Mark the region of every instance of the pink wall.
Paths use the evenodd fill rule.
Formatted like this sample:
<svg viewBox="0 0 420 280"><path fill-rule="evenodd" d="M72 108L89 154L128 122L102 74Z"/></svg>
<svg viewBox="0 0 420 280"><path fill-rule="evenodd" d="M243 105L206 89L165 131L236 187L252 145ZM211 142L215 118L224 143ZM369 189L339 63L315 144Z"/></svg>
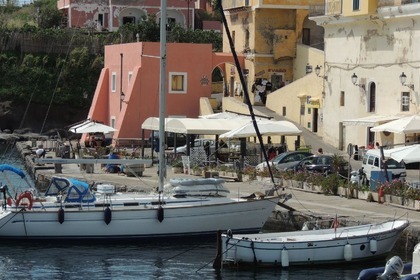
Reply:
<svg viewBox="0 0 420 280"><path fill-rule="evenodd" d="M106 124L111 125L111 118L116 118L115 127L118 131L114 133L114 138L141 138L141 125L148 117L159 117L159 71L160 66L159 53L159 43L145 42L117 45L110 45L105 47L105 65L100 77L89 114L90 118L102 121ZM232 62L232 56L228 54L212 54L212 44L167 43L167 72L166 76L167 92L167 105L166 116L176 116L197 117L199 113L199 97L211 97L211 75L214 67L221 63ZM185 94L179 93L168 93L170 71L187 74L187 90ZM121 92L120 88L121 74L121 55L123 53L122 88L125 98L120 112L120 100ZM111 92L112 73L116 73L116 92ZM129 84L128 80L129 72L133 73Z"/></svg>

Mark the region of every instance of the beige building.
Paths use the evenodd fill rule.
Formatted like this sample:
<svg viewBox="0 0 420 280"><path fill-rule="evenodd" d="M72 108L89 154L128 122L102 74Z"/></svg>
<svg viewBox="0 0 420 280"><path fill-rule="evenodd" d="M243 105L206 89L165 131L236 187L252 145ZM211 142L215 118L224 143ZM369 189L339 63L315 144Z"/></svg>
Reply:
<svg viewBox="0 0 420 280"><path fill-rule="evenodd" d="M325 71L324 90L322 97L322 106L323 140L341 149L345 149L349 143L365 146L371 143L378 142L382 145L401 143L407 139L411 141L418 140L418 136L381 132L375 133L370 131L371 127L400 117L419 113L420 57L418 50L420 46L420 3L411 3L416 1L388 0L369 0L365 1L353 0L327 0L322 9L313 9L316 13L311 14L310 18L325 29L325 62L323 66Z"/></svg>

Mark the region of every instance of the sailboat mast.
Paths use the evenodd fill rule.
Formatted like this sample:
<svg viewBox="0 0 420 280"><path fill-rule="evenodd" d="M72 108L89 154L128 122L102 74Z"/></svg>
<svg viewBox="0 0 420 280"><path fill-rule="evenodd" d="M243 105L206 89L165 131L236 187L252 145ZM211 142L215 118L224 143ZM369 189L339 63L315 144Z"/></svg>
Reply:
<svg viewBox="0 0 420 280"><path fill-rule="evenodd" d="M161 0L160 30L160 73L159 96L159 169L159 180L158 187L159 193L163 192L164 180L166 175L165 150L165 124L166 102L166 34L167 0Z"/></svg>

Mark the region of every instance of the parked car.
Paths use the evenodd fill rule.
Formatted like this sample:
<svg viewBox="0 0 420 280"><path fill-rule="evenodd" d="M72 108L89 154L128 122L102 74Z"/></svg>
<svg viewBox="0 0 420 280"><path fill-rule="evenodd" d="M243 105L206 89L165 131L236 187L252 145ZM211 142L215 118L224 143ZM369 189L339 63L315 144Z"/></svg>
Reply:
<svg viewBox="0 0 420 280"><path fill-rule="evenodd" d="M313 155L302 160L298 163L286 169L287 170L292 170L296 172L299 171L305 171L303 170L322 173L326 175L334 173L334 155ZM349 168L351 172L351 168L349 164L343 157L339 156L338 172L341 176L347 178L349 174Z"/></svg>
<svg viewBox="0 0 420 280"><path fill-rule="evenodd" d="M278 170L284 170L284 169L289 167L295 165L305 158L310 156L313 155L312 153L303 151L288 151L290 152L285 152L280 154L275 157L270 161L270 165ZM266 168L267 168L267 164L266 162L262 162L256 166L257 171L263 171L265 167Z"/></svg>
<svg viewBox="0 0 420 280"><path fill-rule="evenodd" d="M205 143L208 142L209 142L210 146L210 152L211 154L215 152L215 141L216 140L212 139L199 138L194 140L194 146L189 148L201 148L204 150ZM187 145L183 145L185 146L177 147L176 149L176 153L179 154L187 154Z"/></svg>

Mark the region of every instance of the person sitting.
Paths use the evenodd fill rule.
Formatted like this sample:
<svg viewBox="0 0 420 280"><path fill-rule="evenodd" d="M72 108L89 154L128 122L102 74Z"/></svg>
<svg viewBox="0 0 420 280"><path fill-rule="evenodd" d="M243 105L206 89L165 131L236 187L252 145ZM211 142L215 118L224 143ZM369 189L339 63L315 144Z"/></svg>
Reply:
<svg viewBox="0 0 420 280"><path fill-rule="evenodd" d="M120 167L116 164L107 164L105 168L105 172L110 173L119 173L120 171ZM113 152L108 155L108 159L118 159L120 158L118 154L114 152Z"/></svg>

